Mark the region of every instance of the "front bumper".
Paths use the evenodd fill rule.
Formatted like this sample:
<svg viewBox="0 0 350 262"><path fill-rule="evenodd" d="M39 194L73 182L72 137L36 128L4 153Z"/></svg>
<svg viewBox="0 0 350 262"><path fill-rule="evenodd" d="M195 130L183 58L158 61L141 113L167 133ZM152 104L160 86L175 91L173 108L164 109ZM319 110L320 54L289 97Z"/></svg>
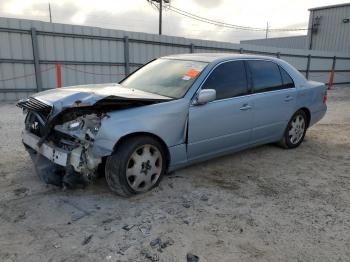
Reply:
<svg viewBox="0 0 350 262"><path fill-rule="evenodd" d="M52 162L58 165L65 167L68 165L69 156L69 152L53 145L47 144L49 143L43 143L39 148L38 143L40 139L41 138L25 130L22 133L22 140L25 145L28 146L34 150L38 153L50 160Z"/></svg>

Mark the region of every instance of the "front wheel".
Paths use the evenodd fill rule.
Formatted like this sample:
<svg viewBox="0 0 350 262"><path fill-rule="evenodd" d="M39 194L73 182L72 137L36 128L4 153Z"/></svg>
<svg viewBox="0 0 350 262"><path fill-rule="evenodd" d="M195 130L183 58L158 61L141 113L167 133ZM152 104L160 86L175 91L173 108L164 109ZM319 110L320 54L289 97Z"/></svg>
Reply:
<svg viewBox="0 0 350 262"><path fill-rule="evenodd" d="M166 164L165 153L161 144L154 138L146 136L138 136L122 141L115 153L108 157L106 163L105 171L107 183L112 191L122 196L129 196L145 192L153 188L158 185L165 171Z"/></svg>
<svg viewBox="0 0 350 262"><path fill-rule="evenodd" d="M284 147L289 149L298 147L303 141L306 133L307 125L307 117L304 111L303 110L299 110L294 114L289 122L285 131L284 136L280 142L280 144Z"/></svg>

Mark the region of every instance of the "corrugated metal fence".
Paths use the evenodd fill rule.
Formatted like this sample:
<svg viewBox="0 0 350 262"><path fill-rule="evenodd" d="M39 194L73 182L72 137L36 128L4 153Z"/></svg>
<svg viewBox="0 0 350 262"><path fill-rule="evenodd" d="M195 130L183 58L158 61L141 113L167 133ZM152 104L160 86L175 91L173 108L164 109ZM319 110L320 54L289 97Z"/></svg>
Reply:
<svg viewBox="0 0 350 262"><path fill-rule="evenodd" d="M57 87L56 64L61 64L62 72L62 86L82 84L117 82L142 65L155 58L170 54L196 52L222 52L256 54L280 57L293 65L310 79L327 83L331 67L335 68L334 83L350 83L350 57L340 53L330 53L315 51L278 48L191 39L106 29L62 24L53 24L44 22L7 18L0 18L0 100L15 100L27 96L31 93Z"/></svg>

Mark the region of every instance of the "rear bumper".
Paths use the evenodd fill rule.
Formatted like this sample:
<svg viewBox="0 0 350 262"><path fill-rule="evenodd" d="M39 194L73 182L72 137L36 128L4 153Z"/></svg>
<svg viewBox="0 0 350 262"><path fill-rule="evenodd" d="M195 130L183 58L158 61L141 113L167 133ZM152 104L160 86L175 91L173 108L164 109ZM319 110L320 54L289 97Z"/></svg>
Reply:
<svg viewBox="0 0 350 262"><path fill-rule="evenodd" d="M327 107L323 108L325 109L315 112L311 113L311 117L309 126L312 126L313 125L322 119L326 113L327 109Z"/></svg>
<svg viewBox="0 0 350 262"><path fill-rule="evenodd" d="M22 140L25 145L31 148L38 153L45 157L52 162L58 165L65 167L67 166L69 157L69 152L55 146L45 143L43 143L39 148L38 143L40 139L39 137L29 132L24 130L22 133Z"/></svg>

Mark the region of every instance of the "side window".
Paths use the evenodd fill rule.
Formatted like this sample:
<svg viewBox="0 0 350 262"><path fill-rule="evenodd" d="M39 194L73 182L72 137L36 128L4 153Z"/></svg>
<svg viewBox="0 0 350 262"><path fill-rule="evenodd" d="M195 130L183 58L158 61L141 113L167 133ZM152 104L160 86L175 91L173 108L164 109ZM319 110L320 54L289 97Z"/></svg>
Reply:
<svg viewBox="0 0 350 262"><path fill-rule="evenodd" d="M291 88L295 87L294 82L288 73L281 67L278 68L280 68L281 76L282 76L283 88Z"/></svg>
<svg viewBox="0 0 350 262"><path fill-rule="evenodd" d="M253 85L253 89L255 93L277 90L282 89L282 80L280 72L278 65L272 62L259 60L254 60L250 61L247 61L249 66L250 71Z"/></svg>
<svg viewBox="0 0 350 262"><path fill-rule="evenodd" d="M209 76L203 85L201 89L216 89L216 100L224 99L247 94L248 92L246 75L244 63L243 61L234 61L232 62L226 62L220 65L216 68L214 70Z"/></svg>

